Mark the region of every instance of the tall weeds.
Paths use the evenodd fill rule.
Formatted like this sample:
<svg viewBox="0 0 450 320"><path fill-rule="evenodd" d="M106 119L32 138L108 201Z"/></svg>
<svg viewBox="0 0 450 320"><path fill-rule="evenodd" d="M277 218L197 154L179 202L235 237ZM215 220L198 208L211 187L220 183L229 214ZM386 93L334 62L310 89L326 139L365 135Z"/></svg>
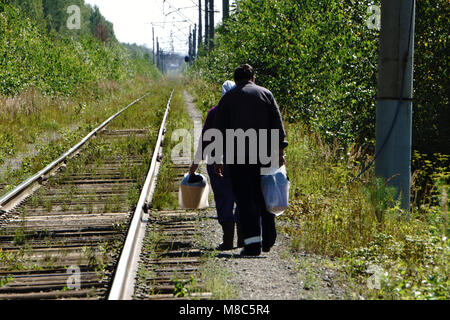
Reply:
<svg viewBox="0 0 450 320"><path fill-rule="evenodd" d="M378 291L363 290L362 295L373 298L406 298L439 299L449 297L448 285L449 231L446 223L448 200L446 195L449 186L442 182L442 175L439 186L442 191L437 205L431 203L413 208L411 212L404 212L396 198L396 190L388 186L384 180L374 177L373 170L369 170L357 182L348 183L371 158L363 155L361 148L350 147L345 150L336 144L328 145L323 142L319 134L310 131L304 126L291 124L287 125L289 146L287 150L287 167L292 186L291 191L291 206L282 218L284 231L289 234L295 249L342 259L349 274L362 282L367 281L367 270L374 264L379 265L386 273L382 288Z"/></svg>

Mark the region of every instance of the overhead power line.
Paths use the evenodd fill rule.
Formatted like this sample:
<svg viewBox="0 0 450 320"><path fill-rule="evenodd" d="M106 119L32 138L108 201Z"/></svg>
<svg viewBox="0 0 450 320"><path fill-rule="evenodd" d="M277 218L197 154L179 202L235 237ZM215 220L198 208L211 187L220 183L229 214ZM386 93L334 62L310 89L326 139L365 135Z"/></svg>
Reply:
<svg viewBox="0 0 450 320"><path fill-rule="evenodd" d="M189 22L186 20L180 20L176 21L167 21L159 22L155 22L145 23L148 24L154 25L159 24L163 24L178 23Z"/></svg>
<svg viewBox="0 0 450 320"><path fill-rule="evenodd" d="M187 19L193 24L195 24L195 22L193 21L188 17L180 11L181 9L176 7L172 5L169 1L165 0L164 3L167 3L169 7L173 10L175 10L176 11L172 12L168 14L174 13L178 13L181 17L182 16Z"/></svg>

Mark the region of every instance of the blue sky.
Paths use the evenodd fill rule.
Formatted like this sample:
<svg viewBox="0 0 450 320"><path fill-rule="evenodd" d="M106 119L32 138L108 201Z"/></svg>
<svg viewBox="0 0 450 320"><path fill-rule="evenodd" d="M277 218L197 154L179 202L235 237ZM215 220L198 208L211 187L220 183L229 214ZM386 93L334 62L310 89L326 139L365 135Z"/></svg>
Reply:
<svg viewBox="0 0 450 320"><path fill-rule="evenodd" d="M188 44L189 26L193 29L194 23L198 23L198 0L85 0L86 4L97 5L105 18L113 23L116 36L120 42L135 43L152 48L152 22L155 29L155 35L159 37L161 47L166 51L170 51L173 43L174 51L185 54L188 49ZM222 21L222 0L215 0L215 10L220 12L215 13L215 20L216 24ZM204 24L204 17L201 22ZM204 0L201 1L203 6Z"/></svg>

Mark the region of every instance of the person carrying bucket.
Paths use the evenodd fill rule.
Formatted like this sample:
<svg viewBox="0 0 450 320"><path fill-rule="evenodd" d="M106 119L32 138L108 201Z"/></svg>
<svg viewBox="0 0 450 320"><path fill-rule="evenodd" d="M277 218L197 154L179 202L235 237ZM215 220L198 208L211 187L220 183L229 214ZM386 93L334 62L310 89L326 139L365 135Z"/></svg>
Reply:
<svg viewBox="0 0 450 320"><path fill-rule="evenodd" d="M216 248L219 250L232 250L234 247L234 230L237 229L237 243L238 247L244 247L244 242L242 237L241 226L238 219L239 211L238 206L234 210L235 198L232 189L230 177L227 170L225 170L223 179L214 173L214 164L207 164L207 170L214 196L219 224L221 225L223 232L223 242ZM213 128L214 119L216 112L216 107L213 107L208 113L202 131L201 138L207 130ZM203 178L195 173L198 168L198 164L194 161L191 166L189 172L189 183L194 183L201 180ZM231 90L235 88L235 82L226 80L223 84L222 89L222 97ZM202 154L210 142L208 141L202 141L197 152Z"/></svg>
<svg viewBox="0 0 450 320"><path fill-rule="evenodd" d="M262 252L269 252L276 240L275 215L268 211L262 188L261 176L267 174L267 166L274 169L278 169L285 164L284 151L288 144L282 118L278 106L272 93L267 89L255 84L255 73L253 67L247 64L243 64L236 68L233 76L237 87L224 95L217 106L213 126L219 130L225 141L222 150L217 150L216 160L222 163L215 163L214 170L220 176L225 176L227 170L237 205L240 211L239 218L245 245L240 255L249 256L259 256ZM266 157L269 150L270 156ZM282 179L285 174L281 173ZM286 194L288 189L284 188Z"/></svg>

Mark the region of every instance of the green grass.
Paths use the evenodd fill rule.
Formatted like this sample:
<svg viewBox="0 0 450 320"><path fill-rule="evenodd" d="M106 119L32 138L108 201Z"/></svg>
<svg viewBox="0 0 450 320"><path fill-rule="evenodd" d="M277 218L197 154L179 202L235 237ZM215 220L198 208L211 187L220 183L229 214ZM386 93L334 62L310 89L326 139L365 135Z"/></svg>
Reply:
<svg viewBox="0 0 450 320"><path fill-rule="evenodd" d="M30 149L36 149L36 154L27 155L23 158L21 167L17 170L4 170L0 175L0 181L8 185L0 193L5 193L27 177L37 172L66 151L88 133L109 117L139 97L150 91L156 92L144 100L149 102L141 102L133 106L125 113L123 118L119 117L111 124L111 128L122 128L126 123L140 125L144 128L149 127L149 133L153 134L153 126L149 126L160 116L162 111L158 109L154 112L134 112L139 107L148 108L152 105L166 105L162 100L166 99L168 89L164 90L159 94L164 83L160 81L157 88L155 82L148 79L138 77L131 81L125 82L119 85L113 90L105 90L100 97L87 96L83 99L62 103L65 98L44 99L36 104L36 110L27 111L27 109L13 113L6 111L2 116L5 120L0 123L0 131L7 135L12 146L8 150L9 154L3 157L0 162L14 158L18 154L23 153ZM50 141L38 138L55 132L58 136L56 140ZM41 124L47 122L51 119L59 129L55 130ZM24 105L31 105L27 101ZM0 107L3 105L0 98ZM83 106L80 110L79 105Z"/></svg>
<svg viewBox="0 0 450 320"><path fill-rule="evenodd" d="M149 55L132 54L126 46L113 39L106 43L101 41L90 34L75 34L71 32L61 32L57 34L40 25L46 21L29 19L27 10L18 10L12 6L0 3L0 47L4 53L0 58L0 94L7 96L14 96L36 87L42 93L53 96L61 95L74 97L85 91L91 91L95 92L110 81L121 81L131 78L138 73L151 77L156 77L159 73L152 63ZM52 20L51 14L45 18Z"/></svg>
<svg viewBox="0 0 450 320"><path fill-rule="evenodd" d="M231 284L230 281L233 277L232 273L220 266L215 260L214 256L203 256L204 261L201 266L199 272L199 278L204 284L205 291L213 293L210 299L217 300L232 300L239 299L239 290L236 286Z"/></svg>
<svg viewBox="0 0 450 320"><path fill-rule="evenodd" d="M146 176L156 140L160 123L170 91L170 86L159 83L158 85L154 84L146 89L153 93L143 100L131 107L114 120L107 128L107 130L136 129L145 129L146 133L144 137L139 137L135 135L131 135L124 138L117 138L112 141L101 137L91 140L85 150L76 157L69 159L67 163L67 168L59 175L51 179L51 182L56 183L73 174L80 172L85 172L94 171L103 164L107 158L121 157L124 159L120 165L120 174L124 177L137 179L138 184L129 189L127 200L130 206L135 205L139 196L141 188ZM144 161L140 166L130 166L126 159L131 156L143 157ZM112 201L105 210L113 209L120 205L120 199L112 199Z"/></svg>
<svg viewBox="0 0 450 320"><path fill-rule="evenodd" d="M43 95L36 90L28 90L15 97L0 97L0 113L2 120L0 127L3 136L7 139L9 147L7 154L3 153L0 163L4 161L6 156L26 151L30 144L41 144L47 141L40 141L39 136L43 134L56 133L63 135L64 131L69 128L76 131L78 127L85 125L94 125L105 119L107 115L119 110L124 103L131 102L139 93L145 93L148 82L142 78L136 78L131 81L120 83L111 83L103 88L96 94L87 92L82 96L75 98L56 96L52 97Z"/></svg>
<svg viewBox="0 0 450 320"><path fill-rule="evenodd" d="M412 208L411 213L405 213L394 199L395 193L382 180L374 178L372 170L363 176L362 180L349 185L348 181L358 173L360 167L370 160L361 150L356 148L345 150L336 143L331 146L325 144L319 136L298 124L289 124L287 128L290 146L287 150L287 165L291 183L291 206L282 218L286 223L284 231L291 235L293 247L298 250L302 250L341 259L345 266L343 270L362 284L361 294L369 298L382 299L449 299L448 283L449 233L447 228L443 223L447 213L444 205L430 205ZM366 273L372 264L378 266L384 271L380 290L369 290L365 285L370 274ZM448 186L443 186L441 190L448 190Z"/></svg>

